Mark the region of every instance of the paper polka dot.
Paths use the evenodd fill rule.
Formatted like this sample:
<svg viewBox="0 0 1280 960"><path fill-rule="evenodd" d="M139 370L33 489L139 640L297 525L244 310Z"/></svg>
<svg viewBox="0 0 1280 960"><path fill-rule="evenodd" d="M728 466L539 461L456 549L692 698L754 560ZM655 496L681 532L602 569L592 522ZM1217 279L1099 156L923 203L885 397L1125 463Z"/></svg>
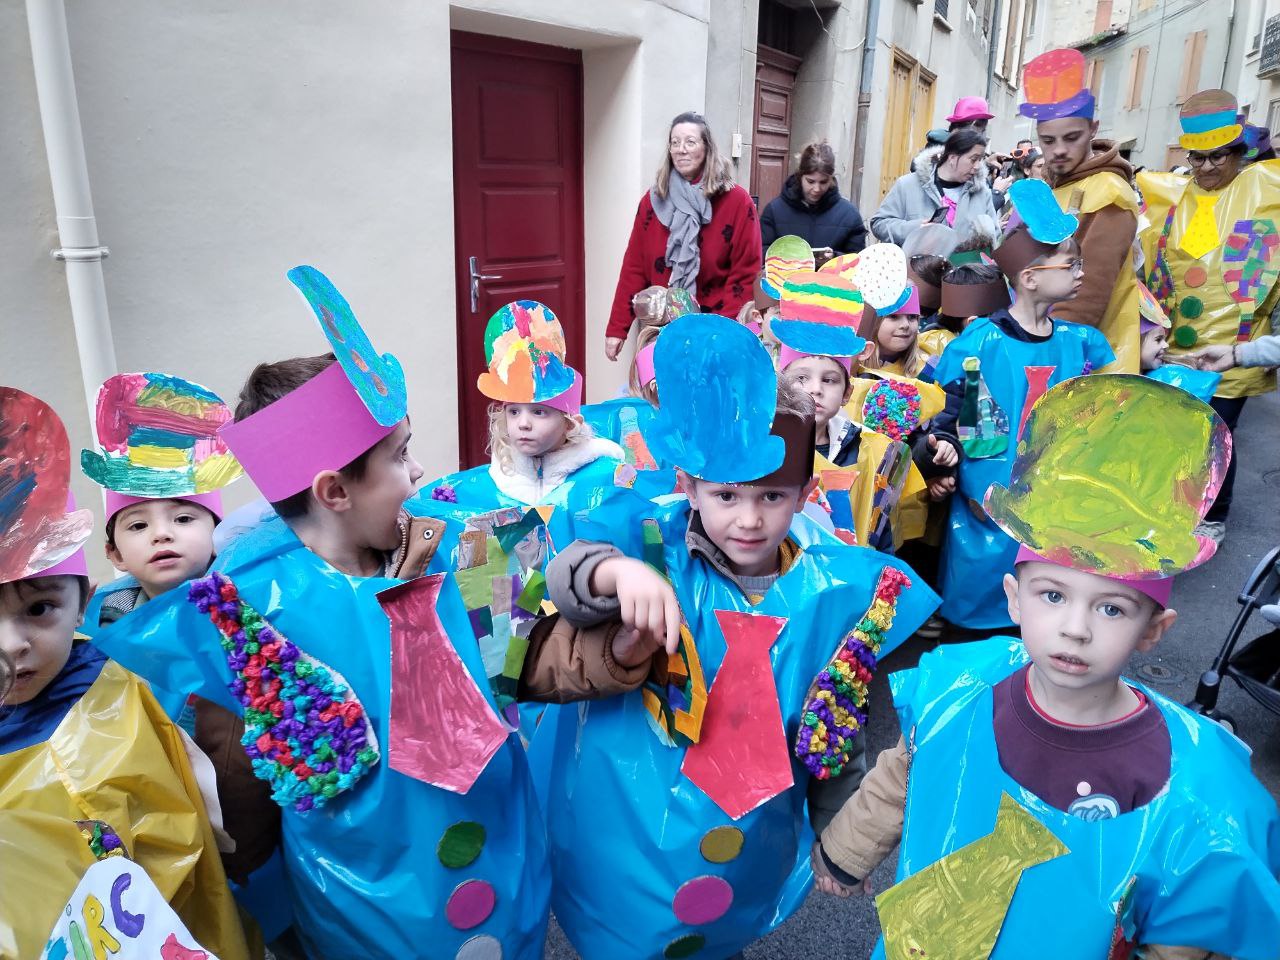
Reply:
<svg viewBox="0 0 1280 960"><path fill-rule="evenodd" d="M484 922L491 915L496 904L496 893L488 882L478 880L468 880L459 885L452 893L446 905L446 917L451 925L460 930L465 930L473 928Z"/></svg>
<svg viewBox="0 0 1280 960"><path fill-rule="evenodd" d="M701 840L700 851L706 860L713 863L727 863L738 857L743 847L744 837L741 830L732 826L721 826L708 831Z"/></svg>
<svg viewBox="0 0 1280 960"><path fill-rule="evenodd" d="M1197 265L1189 268L1185 273L1183 282L1186 287L1197 288L1203 285L1207 280L1208 275L1206 269L1202 266Z"/></svg>
<svg viewBox="0 0 1280 960"><path fill-rule="evenodd" d="M1079 797L1085 797L1092 793L1092 786L1086 781L1082 781L1077 784L1076 791Z"/></svg>
<svg viewBox="0 0 1280 960"><path fill-rule="evenodd" d="M1199 317L1203 311L1203 303L1198 297L1192 296L1187 296L1180 301L1178 309L1182 316L1188 319L1194 319Z"/></svg>
<svg viewBox="0 0 1280 960"><path fill-rule="evenodd" d="M690 925L699 925L712 923L721 918L729 909L733 900L733 890L725 880L719 877L707 875L686 882L678 890L673 901L673 911L680 922Z"/></svg>
<svg viewBox="0 0 1280 960"><path fill-rule="evenodd" d="M475 822L461 821L450 826L443 834L437 846L437 854L440 861L446 868L457 869L468 866L478 858L484 846L486 835L483 825Z"/></svg>
<svg viewBox="0 0 1280 960"><path fill-rule="evenodd" d="M470 939L465 942L455 955L455 960L502 960L503 954L502 946L499 940L489 935L481 935Z"/></svg>
<svg viewBox="0 0 1280 960"><path fill-rule="evenodd" d="M1176 328L1174 332L1174 340L1176 345L1183 348L1188 348L1194 346L1198 340L1198 335L1195 329L1189 325L1184 324Z"/></svg>
<svg viewBox="0 0 1280 960"><path fill-rule="evenodd" d="M700 934L690 934L671 941L664 950L663 956L672 960L676 960L693 956L705 946L706 938Z"/></svg>

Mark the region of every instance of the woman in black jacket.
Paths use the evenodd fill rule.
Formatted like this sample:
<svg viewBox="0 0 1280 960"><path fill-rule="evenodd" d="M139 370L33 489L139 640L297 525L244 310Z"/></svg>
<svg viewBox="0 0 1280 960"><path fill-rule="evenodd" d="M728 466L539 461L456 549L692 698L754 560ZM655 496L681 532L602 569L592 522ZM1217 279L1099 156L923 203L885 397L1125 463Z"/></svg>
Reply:
<svg viewBox="0 0 1280 960"><path fill-rule="evenodd" d="M794 235L804 238L814 249L831 248L834 255L858 252L864 248L866 241L866 228L858 209L848 200L841 196L835 178L835 156L827 141L808 143L801 152L798 172L789 177L780 196L769 202L760 218L763 245L765 249L779 236Z"/></svg>

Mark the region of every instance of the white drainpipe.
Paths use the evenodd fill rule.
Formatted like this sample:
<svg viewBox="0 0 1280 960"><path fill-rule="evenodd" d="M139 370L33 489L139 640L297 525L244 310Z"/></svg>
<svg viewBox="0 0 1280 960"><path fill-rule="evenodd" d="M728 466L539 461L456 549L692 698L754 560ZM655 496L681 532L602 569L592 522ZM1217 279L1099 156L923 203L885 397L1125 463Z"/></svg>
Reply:
<svg viewBox="0 0 1280 960"><path fill-rule="evenodd" d="M93 420L99 385L117 371L101 261L109 254L107 248L100 245L92 203L63 0L26 0L33 65L61 246L50 254L64 263L84 389L91 424Z"/></svg>

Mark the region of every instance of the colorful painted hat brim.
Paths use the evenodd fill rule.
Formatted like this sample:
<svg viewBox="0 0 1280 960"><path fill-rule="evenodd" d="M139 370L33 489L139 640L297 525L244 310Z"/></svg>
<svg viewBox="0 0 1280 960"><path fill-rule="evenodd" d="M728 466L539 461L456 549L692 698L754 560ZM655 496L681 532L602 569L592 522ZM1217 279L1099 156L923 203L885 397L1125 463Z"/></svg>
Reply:
<svg viewBox="0 0 1280 960"><path fill-rule="evenodd" d="M1069 118L1077 116L1092 119L1096 105L1092 92L1086 89L1078 92L1064 101L1043 104L1024 102L1019 107L1020 115L1039 121Z"/></svg>
<svg viewBox="0 0 1280 960"><path fill-rule="evenodd" d="M126 495L150 498L176 498L213 492L223 488L243 474L242 467L230 452L207 458L199 464L189 464L183 467L170 469L142 466L130 462L127 457L103 454L97 451L81 450L81 467L86 476L105 489Z"/></svg>
<svg viewBox="0 0 1280 960"><path fill-rule="evenodd" d="M861 353L867 342L852 327L840 327L797 320L785 320L775 317L769 327L778 341L798 352L812 355L853 357Z"/></svg>
<svg viewBox="0 0 1280 960"><path fill-rule="evenodd" d="M522 361L529 363L527 383L512 383L502 379L491 369L485 371L477 378L477 388L485 397L499 402L516 403L546 403L563 395L574 386L574 371L566 364L551 354L543 354L545 364L537 377L533 376L532 359L526 351L513 358L511 367Z"/></svg>
<svg viewBox="0 0 1280 960"><path fill-rule="evenodd" d="M1183 133L1179 138L1179 143L1184 149L1202 151L1215 149L1236 144L1241 138L1243 134L1243 127L1237 123L1224 127L1218 128L1202 133Z"/></svg>
<svg viewBox="0 0 1280 960"><path fill-rule="evenodd" d="M897 301L882 308L876 308L876 312L877 316L882 317L890 316L902 310L912 298L914 288L909 284L902 292Z"/></svg>

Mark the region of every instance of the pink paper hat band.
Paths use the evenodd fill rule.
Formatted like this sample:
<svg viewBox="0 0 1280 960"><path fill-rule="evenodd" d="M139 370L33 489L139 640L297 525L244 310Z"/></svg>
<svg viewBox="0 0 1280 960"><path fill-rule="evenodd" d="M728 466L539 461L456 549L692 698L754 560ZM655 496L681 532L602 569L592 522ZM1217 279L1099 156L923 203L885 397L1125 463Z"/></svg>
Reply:
<svg viewBox="0 0 1280 960"><path fill-rule="evenodd" d="M225 425L218 432L265 498L274 503L309 488L319 472L342 469L395 430L398 423L383 426L372 415L340 364L335 362L318 375L274 403L243 420Z"/></svg>
<svg viewBox="0 0 1280 960"><path fill-rule="evenodd" d="M130 506L155 500L176 500L195 504L205 508L219 521L224 517L221 491L212 491L201 494L189 494L167 497L141 497L116 493L115 491L105 490L105 514L108 522L120 511Z"/></svg>
<svg viewBox="0 0 1280 960"><path fill-rule="evenodd" d="M54 565L23 579L32 579L55 576L89 576L87 558L83 545L74 552ZM66 501L66 513L76 512L77 506L73 492L68 491Z"/></svg>
<svg viewBox="0 0 1280 960"><path fill-rule="evenodd" d="M540 402L546 406L551 407L571 416L580 414L584 386L582 374L571 368L566 368L573 374L573 381L569 388L557 396Z"/></svg>
<svg viewBox="0 0 1280 960"><path fill-rule="evenodd" d="M1167 607L1171 596L1174 577L1155 579L1137 579L1099 573L1098 575L1114 582L1128 586L1146 595L1162 607ZM1060 566L1064 566L1037 553L1024 545L1020 545L1014 564L1025 562L1040 562Z"/></svg>
<svg viewBox="0 0 1280 960"><path fill-rule="evenodd" d="M642 388L653 382L656 378L654 367L653 357L656 344L656 340L637 352L635 359L636 373L639 384Z"/></svg>
<svg viewBox="0 0 1280 960"><path fill-rule="evenodd" d="M833 360L842 366L846 372L851 374L852 368L852 357L844 356L834 356L822 354L814 354L797 351L783 344L779 344L778 367L779 371L784 371L795 361L811 357L820 356L826 359Z"/></svg>

